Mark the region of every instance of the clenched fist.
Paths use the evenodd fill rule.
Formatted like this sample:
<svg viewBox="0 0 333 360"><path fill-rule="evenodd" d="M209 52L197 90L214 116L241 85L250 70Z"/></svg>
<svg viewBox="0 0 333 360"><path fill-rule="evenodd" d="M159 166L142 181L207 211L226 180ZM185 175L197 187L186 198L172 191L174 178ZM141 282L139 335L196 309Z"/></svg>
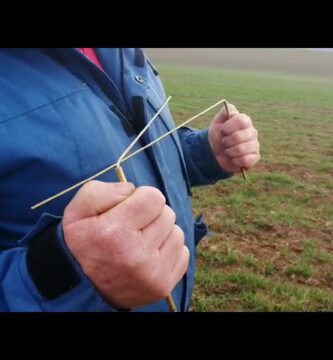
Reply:
<svg viewBox="0 0 333 360"><path fill-rule="evenodd" d="M189 252L184 243L184 233L175 223L175 212L165 204L165 198L161 192L155 188L146 186L135 189L131 183L106 183L98 181L91 181L83 186L65 209L62 224L66 243L86 274L109 303L118 308L133 308L145 305L165 298L182 278L187 269L189 260Z"/></svg>
<svg viewBox="0 0 333 360"><path fill-rule="evenodd" d="M253 125L250 117L244 114L240 114L233 105L229 104L230 118L228 119L224 108L216 115L210 125L208 133L208 138L209 142L217 161L222 169L230 173L235 173L240 171L240 167L247 170L254 166L260 159L260 148L258 140L258 133Z"/></svg>

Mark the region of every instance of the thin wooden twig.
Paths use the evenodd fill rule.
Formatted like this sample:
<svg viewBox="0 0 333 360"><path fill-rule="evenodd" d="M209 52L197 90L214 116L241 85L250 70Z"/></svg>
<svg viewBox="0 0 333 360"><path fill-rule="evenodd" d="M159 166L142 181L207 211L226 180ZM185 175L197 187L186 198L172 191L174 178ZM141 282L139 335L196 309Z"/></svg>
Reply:
<svg viewBox="0 0 333 360"><path fill-rule="evenodd" d="M120 164L129 152L138 141L151 125L155 120L164 108L167 105L171 98L171 96L169 96L164 102L160 108L152 118L146 125L142 130L135 138L132 142L125 150L121 155L118 160L116 164L116 168L120 166Z"/></svg>
<svg viewBox="0 0 333 360"><path fill-rule="evenodd" d="M145 150L168 136L189 123L222 103L224 104L226 111L227 116L229 119L229 113L228 102L224 99L207 108L161 136L143 147L132 153L128 155L128 153L133 147L149 127L155 120L163 109L167 104L171 98L170 95L158 111L153 117L146 125L133 141L125 150L121 155L116 163L109 166L99 172L84 180L36 204L31 207L32 211L33 210L40 207L83 185L87 182L92 180L106 173L115 168L116 174L120 182L127 182L127 179L123 170L120 164L125 161L131 158L137 154ZM166 299L170 312L177 312L177 309L175 303L171 294L166 297ZM242 167L241 169L244 180L246 180L246 175L245 171Z"/></svg>
<svg viewBox="0 0 333 360"><path fill-rule="evenodd" d="M122 163L128 160L134 156L150 147L156 143L162 140L169 135L196 119L200 116L206 113L211 110L225 101L225 99L221 100L192 117L168 132L132 153L123 158L121 162ZM83 180L44 200L36 204L31 207L32 210L36 209L58 198L90 181L95 179L104 174L110 171L116 167L117 163L114 163L88 178Z"/></svg>

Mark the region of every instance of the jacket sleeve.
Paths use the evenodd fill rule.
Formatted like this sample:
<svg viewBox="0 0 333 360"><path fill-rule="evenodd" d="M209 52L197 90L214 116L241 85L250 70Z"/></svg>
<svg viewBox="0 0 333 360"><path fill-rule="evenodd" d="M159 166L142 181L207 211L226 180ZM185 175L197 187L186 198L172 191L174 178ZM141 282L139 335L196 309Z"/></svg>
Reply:
<svg viewBox="0 0 333 360"><path fill-rule="evenodd" d="M80 266L71 254L64 241L60 219L49 214L43 214L32 230L20 240L17 247L0 251L0 311L33 312L63 312L92 311L96 312L117 311L106 303L83 272Z"/></svg>
<svg viewBox="0 0 333 360"><path fill-rule="evenodd" d="M219 180L230 178L233 174L227 172L222 169L221 168L216 160L208 141L208 129L197 130L187 127L183 127L178 130L178 135L181 143L186 165L188 175L191 186L214 184Z"/></svg>

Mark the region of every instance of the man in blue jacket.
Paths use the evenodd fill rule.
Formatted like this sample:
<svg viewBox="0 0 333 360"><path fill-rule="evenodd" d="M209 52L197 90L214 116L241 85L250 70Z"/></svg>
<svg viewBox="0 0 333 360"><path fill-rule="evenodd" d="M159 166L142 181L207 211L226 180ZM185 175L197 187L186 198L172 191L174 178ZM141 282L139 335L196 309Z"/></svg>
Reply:
<svg viewBox="0 0 333 360"><path fill-rule="evenodd" d="M113 48L82 52L78 49L0 49L0 272L0 311L117 311L125 309L136 311L169 311L164 298L171 292L178 311L188 311L193 288L195 267L195 246L206 231L200 220L193 218L190 200L190 186L210 184L229 177L243 168L250 169L259 159L259 145L256 131L249 117L239 113L233 107L228 120L223 110L215 116L209 128L200 131L184 128L124 163L123 168L130 183L119 183L114 171L84 185L76 194L70 193L36 210L29 209L32 205L94 174L114 162L163 103L165 95L158 73L140 49L125 49ZM167 106L136 147L141 147L175 126Z"/></svg>

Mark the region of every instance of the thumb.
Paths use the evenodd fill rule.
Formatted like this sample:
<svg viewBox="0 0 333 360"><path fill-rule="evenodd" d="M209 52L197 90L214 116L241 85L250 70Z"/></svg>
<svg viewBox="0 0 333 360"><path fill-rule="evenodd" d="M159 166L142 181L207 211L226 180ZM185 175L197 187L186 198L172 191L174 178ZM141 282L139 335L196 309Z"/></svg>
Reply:
<svg viewBox="0 0 333 360"><path fill-rule="evenodd" d="M101 214L109 210L127 198L136 190L132 183L109 183L98 181L90 181L83 186L74 197L65 209L63 219L63 227L84 218L96 216Z"/></svg>
<svg viewBox="0 0 333 360"><path fill-rule="evenodd" d="M228 103L225 105L224 103L223 106L215 117L215 121L222 123L226 122L228 120L234 115L239 113L235 106L232 104ZM228 111L226 108L227 105Z"/></svg>

